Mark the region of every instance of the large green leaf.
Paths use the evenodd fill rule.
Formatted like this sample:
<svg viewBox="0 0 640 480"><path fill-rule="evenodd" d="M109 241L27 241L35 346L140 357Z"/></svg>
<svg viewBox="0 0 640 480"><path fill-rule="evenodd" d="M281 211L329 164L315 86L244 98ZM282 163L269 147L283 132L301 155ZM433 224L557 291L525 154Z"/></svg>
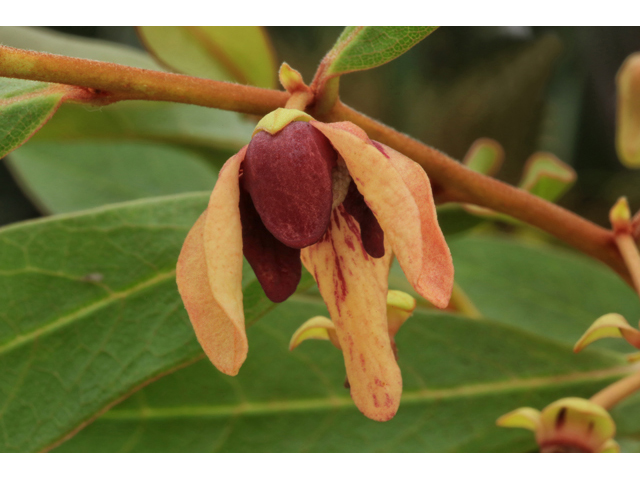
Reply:
<svg viewBox="0 0 640 480"><path fill-rule="evenodd" d="M223 377L205 360L152 384L106 414L72 440L60 446L59 451L526 451L536 449L531 432L496 428L495 419L520 405L541 408L563 396L587 397L610 382L624 369L622 357L610 350L593 348L578 355L571 353L571 344L599 313L617 308L629 316L638 315L637 299L625 284L598 263L564 250L527 246L506 240L470 237L451 242L457 278L484 314L497 317L498 321L476 320L420 310L403 327L397 337L405 387L398 416L385 425L367 420L356 410L340 386L345 375L341 355L327 342L307 342L291 354L286 351L289 337L305 318L327 312L315 296L300 296L273 311L249 332L251 353L238 378ZM640 420L637 410L626 404L615 412L624 449L637 450ZM400 284L396 271L391 279Z"/></svg>
<svg viewBox="0 0 640 480"><path fill-rule="evenodd" d="M207 194L191 194L136 202L74 215L20 224L0 230L0 392L0 451L30 451L42 449L60 440L140 385L198 358L202 351L195 338L175 285L175 264L186 233L207 205ZM251 323L274 306L260 292L249 266L245 264L244 286L247 322Z"/></svg>
<svg viewBox="0 0 640 480"><path fill-rule="evenodd" d="M357 411L343 386L345 372L341 353L328 342L307 342L291 353L287 351L289 337L308 316L325 313L324 307L311 299L298 297L265 316L249 333L250 351L248 359L236 378L224 377L205 360L169 376L147 387L107 413L70 441L60 446L58 451L260 451L527 451L535 448L532 433L525 431L511 431L495 427L495 418L523 404L541 408L557 398L569 395L588 396L628 368L615 356L592 352L585 356L575 356L568 347L498 324L442 314L417 313L404 326L397 337L404 384L403 398L397 417L386 423L373 422Z"/></svg>
<svg viewBox="0 0 640 480"><path fill-rule="evenodd" d="M45 127L31 141L53 141L88 140L93 139L117 141L139 139L165 143L172 143L192 147L200 147L217 151L237 151L250 140L255 123L236 113L197 106L164 102L129 101L103 107L98 110L70 104L62 107Z"/></svg>
<svg viewBox="0 0 640 480"><path fill-rule="evenodd" d="M217 177L215 169L202 157L182 148L163 145L127 141L123 142L94 141L68 143L44 142L31 142L12 154L10 164L13 170L23 181L23 186L37 205L44 211L50 213L65 213L135 199L197 191L212 191Z"/></svg>
<svg viewBox="0 0 640 480"><path fill-rule="evenodd" d="M331 60L325 74L327 78L347 73L376 67L391 61L404 53L434 31L438 27L384 26L352 26L345 28L332 49L326 56Z"/></svg>
<svg viewBox="0 0 640 480"><path fill-rule="evenodd" d="M191 75L219 80L234 81L266 88L275 88L276 70L274 54L266 31L262 27L242 26L142 26L137 29L146 48L157 57L162 63L179 72Z"/></svg>

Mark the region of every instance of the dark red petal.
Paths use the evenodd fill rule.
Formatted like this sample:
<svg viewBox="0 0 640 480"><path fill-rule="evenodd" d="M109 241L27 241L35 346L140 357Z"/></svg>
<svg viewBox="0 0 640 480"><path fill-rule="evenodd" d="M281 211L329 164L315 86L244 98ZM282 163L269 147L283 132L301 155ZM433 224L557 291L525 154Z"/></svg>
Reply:
<svg viewBox="0 0 640 480"><path fill-rule="evenodd" d="M282 302L294 293L301 278L301 269L300 250L291 248L278 241L266 228L256 210L249 194L243 187L243 181L240 185L240 200L239 204L242 229L243 252L245 257L251 266L267 297L274 302Z"/></svg>
<svg viewBox="0 0 640 480"><path fill-rule="evenodd" d="M303 248L319 241L329 226L333 198L332 187L332 168L336 165L337 155L327 138L309 123L298 121L288 125L274 136L263 131L256 134L249 144L243 165L245 185L266 228L279 240L286 245L293 248Z"/></svg>
<svg viewBox="0 0 640 480"><path fill-rule="evenodd" d="M356 219L360 226L363 246L368 254L374 258L379 258L383 257L385 252L384 243L384 233L372 211L367 205L362 195L358 190L356 184L352 181L349 186L348 192L343 204L347 212Z"/></svg>

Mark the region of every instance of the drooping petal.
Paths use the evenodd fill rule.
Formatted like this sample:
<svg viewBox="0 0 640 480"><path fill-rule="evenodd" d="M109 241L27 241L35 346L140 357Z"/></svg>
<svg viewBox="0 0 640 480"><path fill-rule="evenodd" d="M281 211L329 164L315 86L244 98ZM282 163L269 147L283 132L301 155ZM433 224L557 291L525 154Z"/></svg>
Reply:
<svg viewBox="0 0 640 480"><path fill-rule="evenodd" d="M535 432L540 426L540 411L537 410L530 407L523 407L517 409L502 416L495 422L498 426L510 428L524 428Z"/></svg>
<svg viewBox="0 0 640 480"><path fill-rule="evenodd" d="M549 449L555 446L573 446L587 452L599 452L605 443L615 435L616 426L610 415L603 407L583 398L571 397L561 399L551 404L542 410L540 418L541 426L536 432L536 440L542 449Z"/></svg>
<svg viewBox="0 0 640 480"><path fill-rule="evenodd" d="M577 342L574 347L574 352L579 352L588 345L601 338L615 338L624 337L629 343L637 348L640 348L640 331L630 326L624 317L616 313L611 313L602 316L595 321Z"/></svg>
<svg viewBox="0 0 640 480"><path fill-rule="evenodd" d="M243 252L245 257L251 266L267 297L272 301L277 303L282 302L294 293L301 278L301 271L300 250L288 247L275 238L264 225L252 202L250 195L242 187L242 180L241 182L239 206L242 226L242 236Z"/></svg>
<svg viewBox="0 0 640 480"><path fill-rule="evenodd" d="M391 255L389 248L383 258L375 259L368 255L361 242L359 225L340 205L333 211L331 223L325 237L319 242L302 250L302 261L315 278L335 326L340 345L342 346L347 374L351 387L351 395L356 405L367 417L379 421L390 420L395 414L399 405L402 389L402 381L400 371L394 357L388 332L386 314L387 286Z"/></svg>
<svg viewBox="0 0 640 480"><path fill-rule="evenodd" d="M331 341L336 348L341 349L337 336L335 326L331 320L322 316L317 316L308 320L295 331L290 341L289 350L291 351L301 344L304 340L314 339L327 340Z"/></svg>
<svg viewBox="0 0 640 480"><path fill-rule="evenodd" d="M207 212L194 227L183 247L178 266L180 291L188 311L199 341L213 364L224 373L235 375L244 361L248 350L244 321L242 285L242 267L243 263L241 226L239 208L239 170L247 147L227 161L221 170L214 189L211 195ZM203 288L208 284L210 291L210 297Z"/></svg>
<svg viewBox="0 0 640 480"><path fill-rule="evenodd" d="M222 294L216 298L212 292L205 256L203 237L207 215L206 210L191 229L183 246L178 260L176 276L179 291L199 342L212 363L222 372L229 375L236 375L247 355L248 347L244 326L244 317L241 309L239 314L232 309L224 309L221 303L230 303Z"/></svg>
<svg viewBox="0 0 640 480"><path fill-rule="evenodd" d="M348 122L328 124L312 121L312 125L323 132L343 158L352 177L381 226L387 239L407 277L416 291L439 308L445 308L448 304L453 286L453 265L451 255L438 223L435 206L428 177L419 165L389 147L370 141L362 130Z"/></svg>

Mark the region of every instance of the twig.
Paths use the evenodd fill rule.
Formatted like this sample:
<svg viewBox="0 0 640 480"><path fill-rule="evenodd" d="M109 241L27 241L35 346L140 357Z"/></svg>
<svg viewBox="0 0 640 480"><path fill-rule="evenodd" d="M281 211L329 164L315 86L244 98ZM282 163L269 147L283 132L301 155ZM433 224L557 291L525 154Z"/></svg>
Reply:
<svg viewBox="0 0 640 480"><path fill-rule="evenodd" d="M544 230L589 255L607 264L631 285L631 279L613 239L612 232L596 225L558 206L499 181L472 171L440 152L355 111L338 101L328 113L318 116L318 120L329 121L348 120L360 126L373 138L397 150L420 164L432 180L436 197L440 203L451 201L475 204L509 215ZM260 115L285 105L289 97L289 93L181 75L141 69L102 62L67 57L0 46L0 76L81 86L111 93L113 100L135 99L179 102Z"/></svg>

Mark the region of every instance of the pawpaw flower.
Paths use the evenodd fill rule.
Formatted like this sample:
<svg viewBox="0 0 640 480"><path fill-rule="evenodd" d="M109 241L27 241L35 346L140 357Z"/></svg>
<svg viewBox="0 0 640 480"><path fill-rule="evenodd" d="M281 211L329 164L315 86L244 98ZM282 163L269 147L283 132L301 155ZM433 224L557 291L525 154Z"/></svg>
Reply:
<svg viewBox="0 0 640 480"><path fill-rule="evenodd" d="M574 397L561 399L549 405L541 411L528 407L519 408L497 419L497 426L516 428L524 428L534 432L538 444L542 453L616 453L620 451L619 445L613 439L616 429L615 424L608 412L602 406L585 399Z"/></svg>
<svg viewBox="0 0 640 480"><path fill-rule="evenodd" d="M437 222L436 211L429 181L422 167L388 147L370 140L364 131L350 122L322 123L295 109L278 109L264 117L256 127L251 142L227 161L221 170L207 208L186 237L177 266L177 285L198 339L212 363L223 373L236 376L248 353L242 298L242 255L246 257L269 300L282 302L294 292L301 277L301 262L314 277L335 326L335 333L341 345L354 403L367 417L384 422L394 416L399 404L403 384L389 336L387 320L387 279L393 251L414 289L437 307L447 307L453 284L453 264L447 244Z"/></svg>

